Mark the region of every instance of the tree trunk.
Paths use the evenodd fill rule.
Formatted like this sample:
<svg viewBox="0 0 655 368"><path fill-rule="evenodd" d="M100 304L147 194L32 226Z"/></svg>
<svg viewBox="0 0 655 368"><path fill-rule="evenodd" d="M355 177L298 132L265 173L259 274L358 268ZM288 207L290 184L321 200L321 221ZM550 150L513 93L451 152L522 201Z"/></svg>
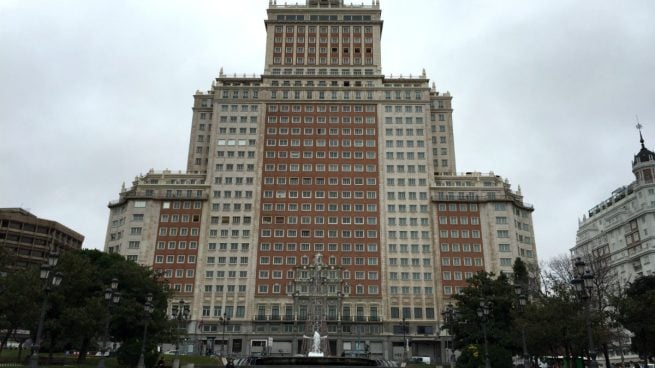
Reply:
<svg viewBox="0 0 655 368"><path fill-rule="evenodd" d="M18 363L22 362L21 361L22 353L23 349L23 341L19 342L18 353L16 361Z"/></svg>
<svg viewBox="0 0 655 368"><path fill-rule="evenodd" d="M603 343L602 345L603 353L605 360L606 367L611 367L609 356L608 346L607 343Z"/></svg>
<svg viewBox="0 0 655 368"><path fill-rule="evenodd" d="M571 351L567 343L565 346L565 354L563 358L563 363L570 368L571 366L572 368L571 361L572 363L571 356ZM566 362L568 359L568 365L567 362Z"/></svg>
<svg viewBox="0 0 655 368"><path fill-rule="evenodd" d="M88 350L90 343L90 338L88 337L84 337L81 344L77 361L78 363L82 363L85 361L88 354Z"/></svg>
<svg viewBox="0 0 655 368"><path fill-rule="evenodd" d="M58 334L56 336L55 333L51 333L50 336L50 341L48 349L48 364L52 364L55 347L55 341L57 340Z"/></svg>
<svg viewBox="0 0 655 368"><path fill-rule="evenodd" d="M2 337L2 340L0 340L0 355L1 355L8 341L9 337L12 332L11 333L11 329L7 329L7 330L6 334Z"/></svg>

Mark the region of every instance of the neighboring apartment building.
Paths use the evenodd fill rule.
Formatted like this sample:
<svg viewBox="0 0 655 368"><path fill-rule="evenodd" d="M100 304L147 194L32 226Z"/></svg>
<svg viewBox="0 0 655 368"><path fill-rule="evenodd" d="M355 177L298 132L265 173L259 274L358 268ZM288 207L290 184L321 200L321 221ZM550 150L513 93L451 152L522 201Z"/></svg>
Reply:
<svg viewBox="0 0 655 368"><path fill-rule="evenodd" d="M596 257L606 257L608 264L614 271L618 281L623 285L639 277L653 274L655 267L655 154L646 148L640 132L641 149L634 157L632 164L632 171L635 176L634 181L613 191L610 197L592 208L580 221L577 233L576 246L570 250L573 256L591 254Z"/></svg>
<svg viewBox="0 0 655 368"><path fill-rule="evenodd" d="M127 189L123 187L119 195L119 200L109 203L110 213L106 237L105 252L122 254L128 259L145 266L151 266L169 280L171 288L179 295L192 300L195 285L198 261L198 252L201 236L202 221L206 221L208 191L209 185L205 184L205 175L176 173L170 171L156 172L152 170L146 174L135 178L132 188Z"/></svg>
<svg viewBox="0 0 655 368"><path fill-rule="evenodd" d="M590 209L579 222L575 246L570 250L573 257L581 256L601 260L610 270L609 276L615 278L616 286L623 287L637 278L655 274L655 153L645 147L643 138L640 131L641 148L632 161L632 171L635 176L634 181L613 191L610 197ZM625 340L612 342L609 347L612 361L619 362L622 357L621 350L625 350L629 343L629 334L625 333Z"/></svg>
<svg viewBox="0 0 655 368"><path fill-rule="evenodd" d="M27 267L31 265L47 264L48 256L51 252L62 252L81 249L84 240L84 236L69 228L55 221L39 218L22 208L0 208L0 247L10 250L16 257L10 267Z"/></svg>
<svg viewBox="0 0 655 368"><path fill-rule="evenodd" d="M503 273L511 276L514 260L519 257L528 263L537 264L537 257L532 218L533 206L524 202L520 188L516 191L512 191L508 181L493 173L483 174L476 172L468 172L463 174L453 175L439 175L435 177L436 185L430 190L434 206L433 212L438 235L439 244L436 250L441 268L441 292L446 301L467 285L466 280L479 271L483 270L498 275Z"/></svg>
<svg viewBox="0 0 655 368"><path fill-rule="evenodd" d="M185 301L191 303L192 317L187 330L192 337L189 348L202 352L210 350L241 355L262 353L293 354L305 352L302 335L307 332L309 320L330 336L325 349L336 355L370 355L377 358L402 359L405 332L412 355L440 358L445 352L439 329L443 307L438 216L440 187L434 187L435 177L456 177L451 95L432 88L424 71L415 75L385 76L381 74L381 12L378 0L369 5L346 5L340 0L310 0L304 5L268 4L266 65L262 76L228 75L221 70L210 91L195 94L186 174L176 174L177 182L165 174L150 173L137 179L130 190L123 189L118 202L110 204L111 213L105 250L118 252L142 264L162 268ZM495 237L497 230L506 230L514 236L515 219L524 218L525 250L535 257L529 206L522 205L521 198L495 177L472 180L480 194L494 188L499 200L481 199L475 217L492 216L486 206L506 202L506 228L480 224L477 245ZM197 238L183 240L186 248L180 249L180 239L170 238L172 214L163 214L164 205L189 202L200 216ZM509 244L508 255L522 254L516 240L496 241L479 259L494 271L506 270L499 244ZM165 193L188 193L190 198L168 198Z"/></svg>

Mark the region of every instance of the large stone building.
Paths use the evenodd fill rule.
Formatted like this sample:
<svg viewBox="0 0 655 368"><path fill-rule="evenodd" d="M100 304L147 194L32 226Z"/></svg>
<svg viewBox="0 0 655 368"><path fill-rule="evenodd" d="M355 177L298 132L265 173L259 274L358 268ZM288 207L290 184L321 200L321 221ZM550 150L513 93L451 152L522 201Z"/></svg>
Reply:
<svg viewBox="0 0 655 368"><path fill-rule="evenodd" d="M571 250L572 257L581 257L604 269L600 272L608 278L605 282L610 290L616 287L623 288L639 277L653 275L655 270L655 153L645 147L644 140L640 133L641 148L632 161L632 171L635 177L634 181L613 191L609 197L588 211L579 222L575 245ZM630 345L630 332L623 330L618 336L622 336L609 344L610 359L617 362L622 361L628 356L638 360L637 355L626 350Z"/></svg>
<svg viewBox="0 0 655 368"><path fill-rule="evenodd" d="M457 175L439 175L435 177L437 183L431 190L438 233L438 261L441 266L441 291L445 300L459 292L466 282L475 272L483 270L497 275L501 273L511 274L514 261L518 257L530 263L536 263L536 252L531 214L534 210L531 204L524 203L520 188L516 191L512 191L507 181L493 173L485 174L473 172Z"/></svg>
<svg viewBox="0 0 655 368"><path fill-rule="evenodd" d="M655 271L655 154L647 149L640 134L641 148L632 161L632 171L635 176L634 181L613 191L610 197L592 208L588 212L579 223L575 247L571 249L573 256L582 256L589 255L604 258L618 281L624 285L638 277L650 275Z"/></svg>
<svg viewBox="0 0 655 368"><path fill-rule="evenodd" d="M69 228L55 221L40 218L22 208L0 208L0 248L8 250L15 256L10 267L27 267L31 265L38 265L47 264L48 256L51 252L56 253L81 249L84 240L84 236Z"/></svg>
<svg viewBox="0 0 655 368"><path fill-rule="evenodd" d="M189 348L202 352L294 354L307 351L302 336L317 328L328 335L325 350L337 355L369 354L377 358L401 359L406 341L412 355L440 358L446 355L440 332L441 312L449 297L465 284L464 278L479 270L511 273L511 263L517 255L536 262L530 207L496 175L456 174L451 96L431 86L425 72L387 77L381 73L381 11L377 0L370 5L346 5L340 0L309 0L304 5L279 5L271 1L268 11L265 72L260 76L229 75L221 71L209 91L195 93L186 173L152 172L136 178L131 188L122 188L118 202L112 202L105 249L161 270L191 308Z"/></svg>

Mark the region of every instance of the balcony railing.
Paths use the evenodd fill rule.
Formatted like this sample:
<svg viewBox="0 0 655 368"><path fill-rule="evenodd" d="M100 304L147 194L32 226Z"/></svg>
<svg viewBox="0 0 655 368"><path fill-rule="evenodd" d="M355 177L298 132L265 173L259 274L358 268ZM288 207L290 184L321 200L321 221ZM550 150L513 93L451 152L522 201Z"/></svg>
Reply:
<svg viewBox="0 0 655 368"><path fill-rule="evenodd" d="M308 319L308 315L291 315L269 314L258 314L252 317L254 321L269 322L267 321L275 322L279 321L292 322L303 322ZM347 322L354 323L377 322L381 322L382 318L379 316L343 316L329 315L325 317L327 322Z"/></svg>

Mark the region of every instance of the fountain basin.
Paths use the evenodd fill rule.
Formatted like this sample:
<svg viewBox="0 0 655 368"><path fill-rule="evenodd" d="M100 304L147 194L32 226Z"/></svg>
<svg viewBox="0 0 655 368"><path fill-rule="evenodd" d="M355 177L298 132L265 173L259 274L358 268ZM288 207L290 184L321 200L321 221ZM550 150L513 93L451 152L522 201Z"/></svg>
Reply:
<svg viewBox="0 0 655 368"><path fill-rule="evenodd" d="M391 366L386 362L363 358L345 357L262 357L243 359L235 363L235 366L248 367L255 366L263 368L268 366L272 367L289 366L311 368L318 367L338 367L342 368L359 367L378 367Z"/></svg>

